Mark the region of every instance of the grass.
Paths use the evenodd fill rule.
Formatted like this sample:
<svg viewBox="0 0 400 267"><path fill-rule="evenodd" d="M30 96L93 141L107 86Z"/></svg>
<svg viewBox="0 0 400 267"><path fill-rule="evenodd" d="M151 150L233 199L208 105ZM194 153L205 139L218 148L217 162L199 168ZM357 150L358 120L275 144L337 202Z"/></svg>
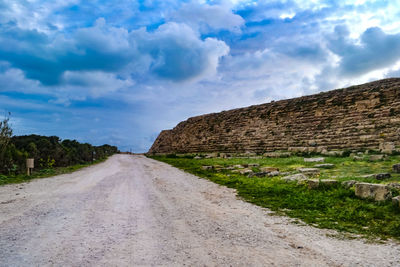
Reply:
<svg viewBox="0 0 400 267"><path fill-rule="evenodd" d="M45 178L62 174L71 173L80 169L96 164L100 163L105 161L107 159L100 159L102 160L97 160L89 163L72 165L72 166L42 169L37 171L34 170L32 174L29 176L25 174L16 175L10 176L0 175L0 186L8 184L12 184L19 183L28 182L34 179Z"/></svg>
<svg viewBox="0 0 400 267"><path fill-rule="evenodd" d="M340 185L327 187L320 187L316 189L309 189L304 185L299 185L294 182L287 183L278 177L272 178L252 178L225 170L219 171L202 169L202 165L209 165L225 167L238 164L258 163L262 166L278 167L281 172L289 172L294 173L298 167L313 167L316 163L305 163L303 157L275 158L262 158L258 159L240 158L222 159L218 158L208 159L193 159L182 157L155 156L151 158L162 161L186 171L225 186L236 189L239 196L248 202L271 209L280 215L286 215L320 228L334 229L342 233L349 233L373 239L383 239L392 238L400 240L400 209L393 206L390 201L382 202L375 202L371 200L360 199L356 197L352 188L346 189ZM377 183L395 181L400 181L400 175L391 172L391 165L400 162L400 156L392 156L383 161L371 162L367 160L355 161L347 157L327 157L324 162L335 164L335 168L327 169L321 169L321 174L316 178L334 178L340 181L349 180L354 180ZM390 172L393 177L384 181L378 181L372 178L362 178L364 174ZM259 168L253 168L256 172ZM399 194L395 190L394 195Z"/></svg>

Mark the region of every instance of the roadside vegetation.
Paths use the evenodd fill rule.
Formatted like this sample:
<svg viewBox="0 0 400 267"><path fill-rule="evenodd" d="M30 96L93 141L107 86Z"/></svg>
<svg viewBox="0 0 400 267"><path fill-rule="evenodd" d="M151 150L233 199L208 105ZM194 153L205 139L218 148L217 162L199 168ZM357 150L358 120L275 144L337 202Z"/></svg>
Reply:
<svg viewBox="0 0 400 267"><path fill-rule="evenodd" d="M34 179L45 178L62 174L71 173L80 169L99 163L104 162L107 158L102 158L104 159L95 160L91 162L82 164L78 164L65 167L54 167L36 170L34 170L30 176L23 174L18 174L0 175L0 185L19 183L28 182Z"/></svg>
<svg viewBox="0 0 400 267"><path fill-rule="evenodd" d="M192 155L179 156L173 155L153 156L151 158L164 162L188 172L228 187L237 189L237 194L244 200L270 209L279 215L286 215L293 218L300 224L305 223L321 228L335 229L349 238L360 236L373 239L383 239L392 238L400 240L400 210L398 206L394 206L390 200L377 202L370 199L361 199L355 196L354 187L342 186L341 181L354 180L362 182L383 183L400 182L400 174L392 172L392 165L400 162L400 156L389 156L384 159L372 162L369 155L354 157L325 157L324 163L333 164L330 168L321 168L319 174L314 175L313 179L334 179L340 182L333 185L323 185L310 189L307 184L296 182L289 182L282 179L283 176L296 173L298 169L304 167L308 168L316 166L316 162L305 162L304 157L294 156L283 158L196 158ZM257 172L264 166L279 168L279 175L272 177L250 177L235 170L233 166L250 164L252 172ZM382 180L378 180L372 177L363 177L367 174L390 173L392 177ZM393 197L399 194L397 189L392 189ZM212 166L212 168L205 168L205 166Z"/></svg>
<svg viewBox="0 0 400 267"><path fill-rule="evenodd" d="M51 137L36 135L13 136L13 132L9 122L9 113L0 123L0 185L23 182L36 178L47 177L73 171L89 165L95 163L102 161L109 156L118 152L117 147L108 145L96 146L86 143L80 143L75 140L62 140L56 136L49 136ZM34 168L31 176L26 175L26 159L34 158Z"/></svg>

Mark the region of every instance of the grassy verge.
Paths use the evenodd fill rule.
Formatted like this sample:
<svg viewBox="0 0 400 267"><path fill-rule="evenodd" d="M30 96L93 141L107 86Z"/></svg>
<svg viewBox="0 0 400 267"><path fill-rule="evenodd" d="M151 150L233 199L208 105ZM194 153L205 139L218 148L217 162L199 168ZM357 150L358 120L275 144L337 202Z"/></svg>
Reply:
<svg viewBox="0 0 400 267"><path fill-rule="evenodd" d="M322 228L334 229L342 232L355 234L374 239L379 238L383 239L392 238L400 240L400 210L389 201L383 202L378 202L356 198L353 188L347 189L339 185L327 187L322 186L316 189L309 189L304 185L299 185L294 182L285 182L278 177L272 178L265 178L249 177L226 170L218 171L201 169L205 165L220 166L225 167L240 164L258 163L262 166L278 167L282 172L292 172L300 167L312 167L316 163L306 163L301 157L249 159L243 158L221 159L196 159L159 156L151 158L162 161L196 175L228 187L237 189L238 195L247 201L272 210L278 214L282 214L299 219L306 223ZM326 158L325 162L335 164L333 169L322 169L318 178L334 178L340 181L353 179L368 182L382 182L369 178L362 178L364 174L384 172L390 172L392 164L400 162L399 156L394 156L378 162L354 161L349 158L332 157ZM392 177L384 182L400 180L399 175L392 173Z"/></svg>
<svg viewBox="0 0 400 267"><path fill-rule="evenodd" d="M97 160L89 163L73 165L72 166L62 167L51 168L34 171L33 172L31 176L25 175L20 175L10 176L0 175L0 186L8 184L12 184L19 183L28 182L34 179L43 178L45 178L62 174L71 173L80 169L96 164L103 162L107 159L105 158L106 159Z"/></svg>

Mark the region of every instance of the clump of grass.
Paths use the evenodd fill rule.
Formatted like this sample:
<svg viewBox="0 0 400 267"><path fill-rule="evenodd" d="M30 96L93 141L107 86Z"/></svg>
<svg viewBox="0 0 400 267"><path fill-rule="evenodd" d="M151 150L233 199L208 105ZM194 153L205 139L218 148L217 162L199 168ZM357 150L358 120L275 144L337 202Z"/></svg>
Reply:
<svg viewBox="0 0 400 267"><path fill-rule="evenodd" d="M293 218L299 219L306 223L322 228L334 229L346 233L359 234L369 238L394 238L400 240L400 209L394 207L390 201L384 202L376 202L360 199L355 196L353 189L347 189L339 185L331 187L322 187L311 190L304 185L299 185L295 183L287 183L278 178L249 178L243 175L231 173L227 171L218 172L214 170L202 170L201 165L214 165L227 166L241 164L258 163L262 166L276 167L283 171L293 171L299 167L311 167L316 163L307 163L301 157L279 158L245 159L241 158L223 159L204 159L170 158L158 156L153 158L162 161L186 171L225 186L237 189L238 195L245 200L260 206L268 208L279 214L284 214ZM398 157L394 156L385 161L374 163L354 161L350 158L328 157L325 162L335 164L334 169L321 169L320 178L330 178L334 175L339 180L354 180L380 182L371 178L361 178L362 174L368 173L391 172L391 165L400 161ZM400 180L396 173L390 180Z"/></svg>

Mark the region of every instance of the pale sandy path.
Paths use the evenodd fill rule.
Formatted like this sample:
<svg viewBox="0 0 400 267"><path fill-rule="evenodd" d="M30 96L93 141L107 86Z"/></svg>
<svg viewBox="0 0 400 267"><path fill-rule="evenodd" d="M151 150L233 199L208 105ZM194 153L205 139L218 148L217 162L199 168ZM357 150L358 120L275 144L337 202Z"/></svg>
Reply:
<svg viewBox="0 0 400 267"><path fill-rule="evenodd" d="M366 244L359 240L340 240L327 237L328 231L316 229L308 226L299 226L289 223L289 219L268 215L268 211L237 199L233 190L222 187L159 162L141 156L115 155L104 163L84 169L72 174L37 180L27 184L0 187L0 266L183 266L378 266L400 266L400 245L394 243L380 244Z"/></svg>

